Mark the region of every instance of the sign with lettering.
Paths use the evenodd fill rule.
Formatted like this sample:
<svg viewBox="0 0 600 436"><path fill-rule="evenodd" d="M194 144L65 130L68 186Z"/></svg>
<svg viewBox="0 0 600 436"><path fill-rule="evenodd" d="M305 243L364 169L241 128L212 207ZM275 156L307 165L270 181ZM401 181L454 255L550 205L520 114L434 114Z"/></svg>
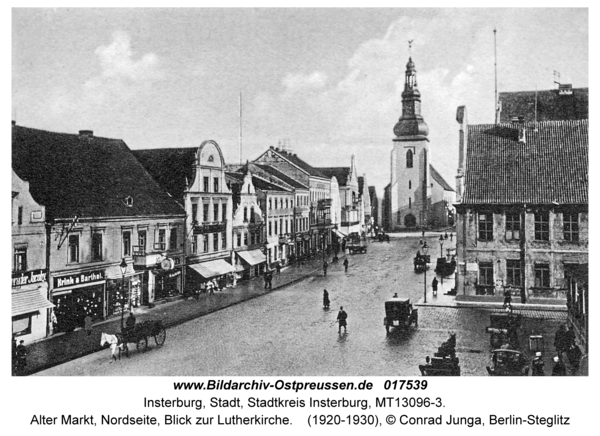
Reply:
<svg viewBox="0 0 600 436"><path fill-rule="evenodd" d="M41 283L46 281L46 270L41 269L23 272L13 273L12 276L12 286L15 287L22 286L30 284Z"/></svg>
<svg viewBox="0 0 600 436"><path fill-rule="evenodd" d="M54 289L55 289L84 284L90 284L96 282L105 280L105 270L95 270L97 271L86 272L54 278Z"/></svg>

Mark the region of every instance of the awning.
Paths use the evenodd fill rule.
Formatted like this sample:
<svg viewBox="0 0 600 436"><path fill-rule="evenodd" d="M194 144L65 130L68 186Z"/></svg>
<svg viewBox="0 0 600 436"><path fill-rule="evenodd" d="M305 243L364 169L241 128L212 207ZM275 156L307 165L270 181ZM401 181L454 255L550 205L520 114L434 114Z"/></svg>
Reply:
<svg viewBox="0 0 600 436"><path fill-rule="evenodd" d="M24 288L12 293L12 316L35 312L45 309L54 307L54 304L48 301L43 293L47 292L47 286L44 284L43 286L39 286L34 289L28 288Z"/></svg>
<svg viewBox="0 0 600 436"><path fill-rule="evenodd" d="M256 249L257 250L249 250L236 252L237 255L244 261L251 266L254 266L264 262L266 262L266 256L260 250Z"/></svg>
<svg viewBox="0 0 600 436"><path fill-rule="evenodd" d="M234 272L234 267L221 258L217 260L209 261L201 263L189 265L188 266L197 272L205 278L210 278Z"/></svg>
<svg viewBox="0 0 600 436"><path fill-rule="evenodd" d="M348 236L338 230L335 230L335 234L336 233L338 237L342 238L346 238Z"/></svg>

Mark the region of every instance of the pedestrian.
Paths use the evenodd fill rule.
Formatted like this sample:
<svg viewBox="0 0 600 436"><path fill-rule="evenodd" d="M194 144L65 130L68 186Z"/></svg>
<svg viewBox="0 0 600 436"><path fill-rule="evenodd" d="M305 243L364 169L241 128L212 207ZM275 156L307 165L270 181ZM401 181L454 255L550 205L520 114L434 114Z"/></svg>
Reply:
<svg viewBox="0 0 600 436"><path fill-rule="evenodd" d="M88 336L90 336L92 331L92 319L89 313L85 315L84 322L84 329L86 332Z"/></svg>
<svg viewBox="0 0 600 436"><path fill-rule="evenodd" d="M328 264L326 260L323 263L323 268L324 276L328 275L327 274Z"/></svg>
<svg viewBox="0 0 600 436"><path fill-rule="evenodd" d="M278 262L276 265L277 276L278 275L280 275L281 269L281 264Z"/></svg>
<svg viewBox="0 0 600 436"><path fill-rule="evenodd" d="M433 295L436 296L437 294L438 286L438 282L437 277L434 277L432 283L432 287Z"/></svg>
<svg viewBox="0 0 600 436"><path fill-rule="evenodd" d="M58 322L56 314L54 308L53 310L52 308L50 317L52 328L52 334L56 333L58 329Z"/></svg>
<svg viewBox="0 0 600 436"><path fill-rule="evenodd" d="M24 344L24 340L21 340L16 348L16 368L18 373L22 373L24 370L27 364L27 350Z"/></svg>
<svg viewBox="0 0 600 436"><path fill-rule="evenodd" d="M454 233L450 233L450 240L452 243L453 234Z"/></svg>
<svg viewBox="0 0 600 436"><path fill-rule="evenodd" d="M342 241L342 250L345 254L346 246L346 241L344 238Z"/></svg>
<svg viewBox="0 0 600 436"><path fill-rule="evenodd" d="M504 298L503 307L506 309L512 309L511 304L512 296L510 291L507 287L504 291Z"/></svg>
<svg viewBox="0 0 600 436"><path fill-rule="evenodd" d="M266 269L263 275L264 283L264 289L268 289L269 278L268 280L269 273Z"/></svg>
<svg viewBox="0 0 600 436"><path fill-rule="evenodd" d="M130 312L128 317L126 321L125 330L124 332L123 332L126 337L130 336L133 332L135 328L136 320L135 316L134 316L133 312Z"/></svg>
<svg viewBox="0 0 600 436"><path fill-rule="evenodd" d="M343 310L343 306L341 306L337 317L338 325L339 323L338 333L341 334L341 329L343 326L344 330L344 333L346 333L347 321L346 321L348 314Z"/></svg>
<svg viewBox="0 0 600 436"><path fill-rule="evenodd" d="M574 330L572 325L570 325L565 333L564 337L565 349L569 351L572 347L576 345L576 338Z"/></svg>
<svg viewBox="0 0 600 436"><path fill-rule="evenodd" d="M552 371L552 376L566 376L566 368L559 356L555 356L554 359L554 363L555 361Z"/></svg>
<svg viewBox="0 0 600 436"><path fill-rule="evenodd" d="M345 270L345 272L348 272L348 267L349 263L347 258L346 258L343 263Z"/></svg>
<svg viewBox="0 0 600 436"><path fill-rule="evenodd" d="M425 231L423 228L422 233L422 238L426 237L425 236Z"/></svg>
<svg viewBox="0 0 600 436"><path fill-rule="evenodd" d="M325 309L329 309L330 305L329 295L327 290L325 289L324 288L323 295L323 306Z"/></svg>
<svg viewBox="0 0 600 436"><path fill-rule="evenodd" d="M535 357L532 362L532 376L544 376L544 363L542 357L542 353L538 351L535 356Z"/></svg>
<svg viewBox="0 0 600 436"><path fill-rule="evenodd" d="M562 359L562 354L566 349L565 345L566 343L566 336L565 325L561 324L555 335L554 340L554 346L557 352L558 356Z"/></svg>
<svg viewBox="0 0 600 436"><path fill-rule="evenodd" d="M444 237L445 240L449 239L448 238L448 234L449 233L445 232Z"/></svg>
<svg viewBox="0 0 600 436"><path fill-rule="evenodd" d="M269 271L267 275L267 281L268 289L271 290L272 290L272 286L273 272L271 271Z"/></svg>

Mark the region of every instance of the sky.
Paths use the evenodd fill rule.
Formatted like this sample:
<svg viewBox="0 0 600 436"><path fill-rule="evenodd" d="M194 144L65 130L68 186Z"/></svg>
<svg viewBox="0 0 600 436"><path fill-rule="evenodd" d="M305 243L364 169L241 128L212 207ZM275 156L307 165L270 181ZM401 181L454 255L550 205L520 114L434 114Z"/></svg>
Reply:
<svg viewBox="0 0 600 436"><path fill-rule="evenodd" d="M466 105L469 124L494 123L494 27L496 31L498 91L542 90L555 88L554 71L560 72L560 82L588 88L588 10L584 8L425 9L415 8L284 9L91 8L12 9L12 119L23 126L67 133L88 129L98 136L123 139L131 149L199 146L205 139L215 140L222 149L226 163L239 163L240 92L242 96L242 161L253 160L269 147L284 143L313 167L348 166L354 153L358 170L382 197L384 186L389 183L393 128L401 114L401 95L409 53L408 40L413 40L412 51L422 103L422 113L430 129L430 161L452 187L458 160L457 106Z"/></svg>

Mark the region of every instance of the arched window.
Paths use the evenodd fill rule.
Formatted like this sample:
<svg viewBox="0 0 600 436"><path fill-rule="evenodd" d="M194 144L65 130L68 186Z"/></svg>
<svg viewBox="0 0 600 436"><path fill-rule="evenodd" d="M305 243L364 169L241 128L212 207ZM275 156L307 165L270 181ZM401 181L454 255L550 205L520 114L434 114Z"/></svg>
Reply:
<svg viewBox="0 0 600 436"><path fill-rule="evenodd" d="M250 210L250 221L251 223L255 223L254 208L255 207L251 207Z"/></svg>
<svg viewBox="0 0 600 436"><path fill-rule="evenodd" d="M248 208L246 207L244 207L243 220L245 222L249 221L248 220L247 216L248 212Z"/></svg>
<svg viewBox="0 0 600 436"><path fill-rule="evenodd" d="M408 168L412 168L413 166L413 154L412 150L408 150L406 154L406 167Z"/></svg>

